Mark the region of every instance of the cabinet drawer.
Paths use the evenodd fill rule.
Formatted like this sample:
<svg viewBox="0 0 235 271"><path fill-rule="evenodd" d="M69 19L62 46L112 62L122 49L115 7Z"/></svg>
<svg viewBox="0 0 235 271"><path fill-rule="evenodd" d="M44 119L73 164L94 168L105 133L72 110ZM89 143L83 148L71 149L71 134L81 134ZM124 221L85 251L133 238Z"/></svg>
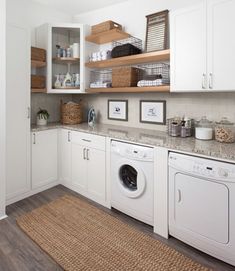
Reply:
<svg viewBox="0 0 235 271"><path fill-rule="evenodd" d="M101 150L105 150L105 137L91 134L87 133L77 132L72 132L72 136L71 139L72 143L75 143L84 146Z"/></svg>

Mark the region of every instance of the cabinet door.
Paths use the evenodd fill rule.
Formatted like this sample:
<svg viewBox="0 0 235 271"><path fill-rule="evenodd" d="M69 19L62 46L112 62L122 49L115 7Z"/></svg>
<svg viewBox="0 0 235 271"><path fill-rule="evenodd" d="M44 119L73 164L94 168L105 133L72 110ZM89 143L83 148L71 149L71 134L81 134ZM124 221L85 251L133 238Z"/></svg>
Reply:
<svg viewBox="0 0 235 271"><path fill-rule="evenodd" d="M201 91L207 88L207 80L206 76L207 72L206 55L206 11L205 2L201 1L198 5L189 8L177 10L171 13L171 53L171 91L180 92Z"/></svg>
<svg viewBox="0 0 235 271"><path fill-rule="evenodd" d="M235 55L234 51L235 47L235 39L234 35L235 29L235 18L234 14L235 10L235 0L209 0L208 3L208 70L210 83L209 88L215 91L235 91L234 69L235 65Z"/></svg>
<svg viewBox="0 0 235 271"><path fill-rule="evenodd" d="M57 181L57 129L51 130L33 133L32 134L32 187L37 188L51 183Z"/></svg>
<svg viewBox="0 0 235 271"><path fill-rule="evenodd" d="M7 200L30 190L30 118L29 114L30 98L30 40L29 32L27 29L20 27L11 25L7 25L7 53L6 74L7 72L6 85L7 90L6 93L6 186ZM16 50L16 44L18 49L20 50Z"/></svg>
<svg viewBox="0 0 235 271"><path fill-rule="evenodd" d="M80 145L73 142L72 143L72 184L82 193L87 191L87 161L85 157L86 153L84 152L86 151L85 147Z"/></svg>
<svg viewBox="0 0 235 271"><path fill-rule="evenodd" d="M59 173L60 179L62 183L70 183L71 181L71 160L72 162L71 155L72 155L71 150L71 131L66 130L62 129L61 131L60 129L59 144Z"/></svg>
<svg viewBox="0 0 235 271"><path fill-rule="evenodd" d="M106 177L105 170L106 166L105 151L103 151L95 149L88 149L87 157L88 161L87 178L88 188L88 192L93 200L97 201L101 203L105 201L106 197Z"/></svg>

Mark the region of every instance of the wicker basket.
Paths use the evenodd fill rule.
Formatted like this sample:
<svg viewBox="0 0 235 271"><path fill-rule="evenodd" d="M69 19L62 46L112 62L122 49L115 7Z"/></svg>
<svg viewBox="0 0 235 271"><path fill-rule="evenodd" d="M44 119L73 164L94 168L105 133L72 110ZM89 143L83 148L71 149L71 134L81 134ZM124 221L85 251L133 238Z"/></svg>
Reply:
<svg viewBox="0 0 235 271"><path fill-rule="evenodd" d="M46 87L46 80L45 76L33 75L31 75L31 88L36 89L42 89Z"/></svg>
<svg viewBox="0 0 235 271"><path fill-rule="evenodd" d="M46 60L46 50L40 48L32 47L31 48L31 60L40 61L45 62Z"/></svg>
<svg viewBox="0 0 235 271"><path fill-rule="evenodd" d="M82 122L82 106L79 102L79 104L75 103L63 103L61 100L61 123L63 124L67 124L71 125L78 124Z"/></svg>
<svg viewBox="0 0 235 271"><path fill-rule="evenodd" d="M112 87L133 87L137 86L139 71L141 71L137 68L131 67L121 67L117 68L113 68L112 73Z"/></svg>
<svg viewBox="0 0 235 271"><path fill-rule="evenodd" d="M91 27L92 35L93 35L107 31L114 29L117 29L122 30L122 25L121 25L110 20L108 21L106 21L102 23L95 25Z"/></svg>

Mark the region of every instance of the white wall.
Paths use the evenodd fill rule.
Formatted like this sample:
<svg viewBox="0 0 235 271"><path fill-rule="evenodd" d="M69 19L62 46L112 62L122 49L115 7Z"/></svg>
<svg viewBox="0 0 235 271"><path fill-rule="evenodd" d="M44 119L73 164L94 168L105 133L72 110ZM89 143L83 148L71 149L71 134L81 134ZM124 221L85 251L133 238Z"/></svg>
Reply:
<svg viewBox="0 0 235 271"><path fill-rule="evenodd" d="M74 22L84 23L89 25L93 25L110 19L119 23L123 25L126 31L132 35L145 40L146 22L146 18L145 16L153 13L167 9L170 10L178 8L198 2L198 0L136 0L129 0L129 1L110 6L97 10L77 15L73 17Z"/></svg>
<svg viewBox="0 0 235 271"><path fill-rule="evenodd" d="M38 4L30 0L7 0L7 22L10 23L23 25L31 28L31 35L32 45L35 45L35 30L34 28L40 25L45 23L64 22L71 22L72 18L71 16L65 13L60 12L50 7ZM20 48L15 48L18 49L20 53Z"/></svg>
<svg viewBox="0 0 235 271"><path fill-rule="evenodd" d="M6 69L5 64L5 59L6 55L5 48L6 41L5 34L6 25L5 20L6 22L5 5L5 0L1 0L0 3L0 38L1 42L0 49L0 60L1 58L0 65L0 218L4 216L5 214L5 144L6 140L5 133L6 128L5 125L5 98L6 84L5 79L6 77L5 72Z"/></svg>

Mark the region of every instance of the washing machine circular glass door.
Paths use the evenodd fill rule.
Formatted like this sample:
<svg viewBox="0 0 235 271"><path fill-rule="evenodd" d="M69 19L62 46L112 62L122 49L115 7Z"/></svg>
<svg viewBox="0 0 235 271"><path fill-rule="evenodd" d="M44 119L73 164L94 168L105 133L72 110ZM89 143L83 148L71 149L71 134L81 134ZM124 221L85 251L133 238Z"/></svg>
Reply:
<svg viewBox="0 0 235 271"><path fill-rule="evenodd" d="M136 164L132 162L128 161L122 161L122 163L119 163L119 180L118 184L121 191L124 195L130 198L135 198L139 197L144 193L146 185L146 180L143 170Z"/></svg>

